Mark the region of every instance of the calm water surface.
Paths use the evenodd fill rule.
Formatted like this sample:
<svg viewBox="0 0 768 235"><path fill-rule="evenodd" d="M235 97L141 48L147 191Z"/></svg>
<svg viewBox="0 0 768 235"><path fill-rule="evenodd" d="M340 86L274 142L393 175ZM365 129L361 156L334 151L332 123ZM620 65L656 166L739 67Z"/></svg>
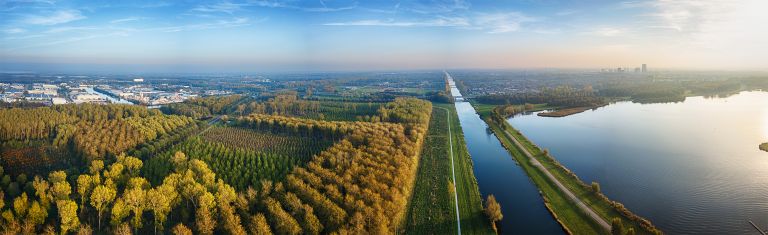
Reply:
<svg viewBox="0 0 768 235"><path fill-rule="evenodd" d="M456 102L455 104L469 152L473 161L473 169L479 185L479 189L484 199L490 194L493 194L501 205L504 218L497 226L502 234L564 234L561 228L546 209L536 187L497 139L468 102ZM461 96L454 86L452 90L453 95L457 97Z"/></svg>
<svg viewBox="0 0 768 235"><path fill-rule="evenodd" d="M768 92L743 92L737 95L725 98L690 97L683 103L652 104L618 103L594 110L561 118L550 118L533 115L523 115L510 118L509 122L539 146L550 150L551 154L586 182L597 181L607 196L624 204L634 212L649 219L658 227L669 234L759 234L747 222L751 220L763 228L768 228L768 153L758 150L758 144L768 141Z"/></svg>

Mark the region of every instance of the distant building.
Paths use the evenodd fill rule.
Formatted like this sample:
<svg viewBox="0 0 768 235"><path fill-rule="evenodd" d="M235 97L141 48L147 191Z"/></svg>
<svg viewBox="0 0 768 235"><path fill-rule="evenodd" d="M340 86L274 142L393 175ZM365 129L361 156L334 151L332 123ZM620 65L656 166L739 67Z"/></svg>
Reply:
<svg viewBox="0 0 768 235"><path fill-rule="evenodd" d="M67 100L65 98L55 97L51 99L52 103L52 104L56 105L61 104L66 104L67 102Z"/></svg>
<svg viewBox="0 0 768 235"><path fill-rule="evenodd" d="M642 72L647 72L647 65L646 64L642 64Z"/></svg>
<svg viewBox="0 0 768 235"><path fill-rule="evenodd" d="M142 78L137 78L133 79L133 82L144 82L144 79Z"/></svg>
<svg viewBox="0 0 768 235"><path fill-rule="evenodd" d="M99 95L95 94L83 93L85 94L79 94L74 96L74 99L75 103L101 103L106 102L105 98Z"/></svg>
<svg viewBox="0 0 768 235"><path fill-rule="evenodd" d="M634 69L634 72L640 72L641 70L641 68L637 67Z"/></svg>

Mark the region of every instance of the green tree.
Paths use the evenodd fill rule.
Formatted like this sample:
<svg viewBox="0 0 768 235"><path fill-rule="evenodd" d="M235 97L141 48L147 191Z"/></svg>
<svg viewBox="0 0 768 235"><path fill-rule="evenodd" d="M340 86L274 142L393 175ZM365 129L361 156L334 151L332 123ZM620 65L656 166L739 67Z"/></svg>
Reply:
<svg viewBox="0 0 768 235"><path fill-rule="evenodd" d="M180 223L173 227L172 232L175 235L193 235L192 230L191 230L181 223Z"/></svg>
<svg viewBox="0 0 768 235"><path fill-rule="evenodd" d="M77 191L80 196L80 207L81 209L80 214L84 213L85 209L86 202L88 198L89 193L91 192L96 185L94 183L91 176L86 174L83 174L78 176L77 181Z"/></svg>
<svg viewBox="0 0 768 235"><path fill-rule="evenodd" d="M100 186L95 187L91 195L90 204L97 210L98 226L98 231L101 231L101 225L102 217L103 213L111 202L115 199L116 195L116 190L102 185L98 185Z"/></svg>
<svg viewBox="0 0 768 235"><path fill-rule="evenodd" d="M47 210L37 201L33 201L28 211L27 220L31 223L35 225L40 225L44 223L46 218L47 218L48 214Z"/></svg>
<svg viewBox="0 0 768 235"><path fill-rule="evenodd" d="M35 176L35 177L32 183L33 183L33 188L35 189L35 193L38 197L40 200L41 205L43 206L46 210L50 208L50 203L52 199L50 194L49 193L50 184L45 180L38 176Z"/></svg>
<svg viewBox="0 0 768 235"><path fill-rule="evenodd" d="M79 217L78 219L77 212L78 206L74 201L70 200L58 200L57 205L60 221L60 229L62 234L66 234L68 231L72 231L77 228L80 224Z"/></svg>
<svg viewBox="0 0 768 235"><path fill-rule="evenodd" d="M489 219L495 231L497 230L495 223L503 219L503 214L502 214L500 205L496 200L494 195L488 195L488 196L486 200L486 206L484 211L486 215Z"/></svg>
<svg viewBox="0 0 768 235"><path fill-rule="evenodd" d="M601 192L600 184L596 182L592 182L591 184L591 188L593 192L597 194Z"/></svg>
<svg viewBox="0 0 768 235"><path fill-rule="evenodd" d="M95 175L100 173L104 168L104 162L101 160L93 160L95 161L91 161L91 163L89 169L90 174Z"/></svg>
<svg viewBox="0 0 768 235"><path fill-rule="evenodd" d="M146 191L140 188L132 188L134 189L129 189L124 192L122 197L127 209L131 211L133 215L132 220L132 224L134 229L141 228L142 224L142 215L146 208Z"/></svg>
<svg viewBox="0 0 768 235"><path fill-rule="evenodd" d="M16 215L19 219L23 218L26 216L27 210L29 206L28 197L26 193L22 193L21 196L18 197L13 200L13 208Z"/></svg>
<svg viewBox="0 0 768 235"><path fill-rule="evenodd" d="M129 215L130 211L129 209L124 202L122 198L120 198L116 200L111 209L111 224L116 227L116 228L122 224L123 224L124 219Z"/></svg>
<svg viewBox="0 0 768 235"><path fill-rule="evenodd" d="M249 227L251 234L259 234L268 235L272 234L270 227L264 215L260 213L255 214L257 215L251 216Z"/></svg>
<svg viewBox="0 0 768 235"><path fill-rule="evenodd" d="M158 227L162 228L162 224L166 221L167 215L171 210L172 198L165 194L161 190L157 189L150 189L146 194L148 199L147 202L147 207L152 211L154 219L154 230L156 235Z"/></svg>
<svg viewBox="0 0 768 235"><path fill-rule="evenodd" d="M614 235L624 235L625 231L624 225L622 223L621 219L617 217L616 217L612 219L611 228L611 234Z"/></svg>

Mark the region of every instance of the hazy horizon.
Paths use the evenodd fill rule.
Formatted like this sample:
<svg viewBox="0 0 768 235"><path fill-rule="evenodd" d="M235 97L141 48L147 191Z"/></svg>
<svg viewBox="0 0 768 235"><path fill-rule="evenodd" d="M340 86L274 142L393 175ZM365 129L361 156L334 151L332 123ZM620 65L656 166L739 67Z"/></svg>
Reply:
<svg viewBox="0 0 768 235"><path fill-rule="evenodd" d="M646 63L653 69L766 71L768 63L768 32L752 25L768 21L768 15L760 13L768 3L755 0L735 2L727 1L588 1L584 2L552 1L528 1L501 3L494 1L269 1L256 0L185 3L147 1L143 2L11 0L0 2L0 71L194 72L323 71L458 69L539 69L543 68L588 69L625 67L634 68Z"/></svg>

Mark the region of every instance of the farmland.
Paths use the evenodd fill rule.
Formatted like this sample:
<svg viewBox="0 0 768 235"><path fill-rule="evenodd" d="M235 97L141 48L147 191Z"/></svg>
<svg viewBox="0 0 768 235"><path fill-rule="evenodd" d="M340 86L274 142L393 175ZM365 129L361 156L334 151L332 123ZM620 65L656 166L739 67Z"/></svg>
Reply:
<svg viewBox="0 0 768 235"><path fill-rule="evenodd" d="M458 205L461 218L462 234L483 234L494 233L491 227L482 211L482 201L472 167L472 161L464 143L464 139L456 113L452 104L434 104L429 130L422 153L417 180L407 219L406 234L449 234L457 232L455 202L453 195L453 183L451 177L450 145L448 135L448 124L450 124L454 151L453 156L456 169L456 192L458 196ZM448 115L450 115L450 123L446 123Z"/></svg>

